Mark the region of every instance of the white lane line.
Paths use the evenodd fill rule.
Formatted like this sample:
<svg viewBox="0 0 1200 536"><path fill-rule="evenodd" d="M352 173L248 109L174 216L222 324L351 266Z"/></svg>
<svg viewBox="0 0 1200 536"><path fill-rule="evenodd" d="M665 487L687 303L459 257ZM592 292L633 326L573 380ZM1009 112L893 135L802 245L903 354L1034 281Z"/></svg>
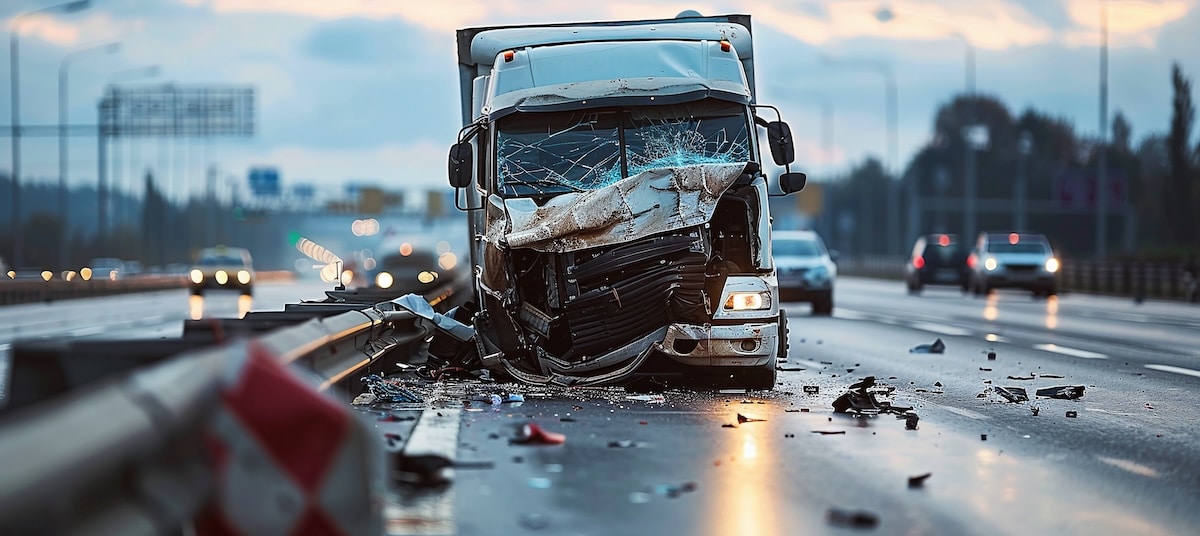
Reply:
<svg viewBox="0 0 1200 536"><path fill-rule="evenodd" d="M449 535L457 533L454 517L454 486L449 486L444 490L419 499L398 504L389 502L385 507L386 532L390 535L407 535L411 534L432 535ZM425 408L403 450L407 456L426 455L442 456L451 460L457 460L457 447L461 413L461 409L439 409Z"/></svg>
<svg viewBox="0 0 1200 536"><path fill-rule="evenodd" d="M795 358L790 358L788 363L789 365L798 364L815 369L821 369L827 366L820 363L808 360L801 359Z"/></svg>
<svg viewBox="0 0 1200 536"><path fill-rule="evenodd" d="M100 334L106 331L104 327L95 326L93 327L88 327L76 329L69 332L70 335L74 337L82 337Z"/></svg>
<svg viewBox="0 0 1200 536"><path fill-rule="evenodd" d="M865 320L869 318L869 316L861 312L843 308L839 308L834 311L833 317L856 320Z"/></svg>
<svg viewBox="0 0 1200 536"><path fill-rule="evenodd" d="M961 416L976 420L988 420L990 417L976 412L960 408L934 403L926 399L925 401L927 405L931 405Z"/></svg>
<svg viewBox="0 0 1200 536"><path fill-rule="evenodd" d="M1101 456L1095 456L1100 461L1134 474L1151 478L1158 478L1162 475L1157 470L1148 466L1124 459Z"/></svg>
<svg viewBox="0 0 1200 536"><path fill-rule="evenodd" d="M970 336L973 332L960 328L927 322L913 322L909 325L915 329L950 336Z"/></svg>
<svg viewBox="0 0 1200 536"><path fill-rule="evenodd" d="M1068 347L1059 346L1052 343L1050 344L1037 344L1033 345L1034 349L1042 350L1085 359L1106 359L1107 355Z"/></svg>
<svg viewBox="0 0 1200 536"><path fill-rule="evenodd" d="M1198 377L1200 377L1200 371L1186 368L1167 365L1153 364L1146 364L1145 368L1167 372Z"/></svg>

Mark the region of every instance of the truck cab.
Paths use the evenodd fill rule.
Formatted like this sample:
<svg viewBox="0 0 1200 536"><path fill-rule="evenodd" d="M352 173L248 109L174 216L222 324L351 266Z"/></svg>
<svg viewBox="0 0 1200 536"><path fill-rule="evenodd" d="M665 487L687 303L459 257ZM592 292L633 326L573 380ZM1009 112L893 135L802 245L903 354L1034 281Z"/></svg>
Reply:
<svg viewBox="0 0 1200 536"><path fill-rule="evenodd" d="M774 386L776 359L786 356L786 320L781 312L771 249L768 197L801 190L806 176L790 170L794 152L790 131L775 108L755 103L749 15L705 17L686 12L676 19L466 29L458 32L463 127L449 158L450 184L456 188L456 205L468 215L476 301L456 312L454 317L476 329L469 355L476 365L524 382L566 385L621 385L644 379L681 383L703 382L766 389ZM772 162L785 171L769 182L759 141L766 136Z"/></svg>

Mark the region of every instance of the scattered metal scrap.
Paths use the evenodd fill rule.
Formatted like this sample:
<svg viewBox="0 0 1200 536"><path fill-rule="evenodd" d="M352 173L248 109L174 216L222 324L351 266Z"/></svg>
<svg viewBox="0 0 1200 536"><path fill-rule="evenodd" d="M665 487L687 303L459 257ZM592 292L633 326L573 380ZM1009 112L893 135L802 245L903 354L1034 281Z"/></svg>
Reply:
<svg viewBox="0 0 1200 536"><path fill-rule="evenodd" d="M879 523L879 518L877 514L863 510L856 511L844 510L836 508L830 508L827 513L827 521L830 525L842 527L865 529L872 529L877 527Z"/></svg>
<svg viewBox="0 0 1200 536"><path fill-rule="evenodd" d="M1029 400L1027 392L1024 388L1018 387L1006 387L994 386L993 389L996 393L1010 402L1017 403L1025 402Z"/></svg>
<svg viewBox="0 0 1200 536"><path fill-rule="evenodd" d="M419 403L423 401L421 397L412 391L404 387L399 381L385 378L381 375L377 374L371 374L362 378L362 382L366 385L370 393L374 398L374 402L396 402Z"/></svg>
<svg viewBox="0 0 1200 536"><path fill-rule="evenodd" d="M833 401L832 405L836 413L851 413L873 415L883 413L892 413L897 415L906 416L913 409L909 407L894 406L891 402L878 400L876 394L888 394L895 389L889 386L877 386L875 376L867 376L861 381L849 386L847 391Z"/></svg>
<svg viewBox="0 0 1200 536"><path fill-rule="evenodd" d="M915 476L910 476L908 479L908 488L918 488L923 487L924 483L932 474L931 471L923 474Z"/></svg>
<svg viewBox="0 0 1200 536"><path fill-rule="evenodd" d="M1039 389L1035 392L1038 397L1045 397L1059 399L1066 399L1071 400L1081 398L1084 394L1085 386L1079 385L1074 386L1059 386Z"/></svg>
<svg viewBox="0 0 1200 536"><path fill-rule="evenodd" d="M923 353L940 354L944 353L946 346L940 338L937 338L932 344L921 344L914 347L909 350L909 353Z"/></svg>

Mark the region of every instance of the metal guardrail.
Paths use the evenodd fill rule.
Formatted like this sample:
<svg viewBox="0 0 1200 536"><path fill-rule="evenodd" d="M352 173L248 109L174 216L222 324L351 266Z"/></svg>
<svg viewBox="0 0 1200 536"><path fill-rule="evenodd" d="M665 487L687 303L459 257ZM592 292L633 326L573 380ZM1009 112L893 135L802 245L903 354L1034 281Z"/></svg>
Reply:
<svg viewBox="0 0 1200 536"><path fill-rule="evenodd" d="M96 297L119 294L185 288L189 285L185 275L142 275L114 280L94 277L86 281L79 277L75 277L68 281L57 275L48 281L37 279L27 279L9 280L4 274L0 274L0 306L9 305ZM292 272L281 270L256 272L255 277L258 282L279 281L289 280L294 276Z"/></svg>
<svg viewBox="0 0 1200 536"><path fill-rule="evenodd" d="M183 532L216 492L204 445L204 426L218 404L225 371L245 355L246 343L191 350L118 378L103 380L57 399L12 411L0 420L0 531L4 534L158 534ZM425 335L413 316L395 312L389 301L283 327L252 338L323 390L354 380L388 352L406 352ZM432 300L444 306L463 285L461 281L437 290Z"/></svg>
<svg viewBox="0 0 1200 536"><path fill-rule="evenodd" d="M1064 259L1059 279L1059 291L1123 296L1193 301L1199 298L1195 276L1190 281L1183 262L1132 261L1115 260L1102 261ZM838 259L838 273L844 275L899 280L904 279L907 257L883 256L856 256Z"/></svg>

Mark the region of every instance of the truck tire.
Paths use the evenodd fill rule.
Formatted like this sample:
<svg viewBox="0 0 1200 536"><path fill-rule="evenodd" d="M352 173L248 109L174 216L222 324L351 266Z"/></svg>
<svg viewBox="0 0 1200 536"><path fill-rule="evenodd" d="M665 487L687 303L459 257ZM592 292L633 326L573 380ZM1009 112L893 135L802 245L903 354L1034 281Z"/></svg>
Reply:
<svg viewBox="0 0 1200 536"><path fill-rule="evenodd" d="M757 390L770 390L774 388L777 376L776 363L776 359L772 359L766 364L750 368L740 374L740 387Z"/></svg>

